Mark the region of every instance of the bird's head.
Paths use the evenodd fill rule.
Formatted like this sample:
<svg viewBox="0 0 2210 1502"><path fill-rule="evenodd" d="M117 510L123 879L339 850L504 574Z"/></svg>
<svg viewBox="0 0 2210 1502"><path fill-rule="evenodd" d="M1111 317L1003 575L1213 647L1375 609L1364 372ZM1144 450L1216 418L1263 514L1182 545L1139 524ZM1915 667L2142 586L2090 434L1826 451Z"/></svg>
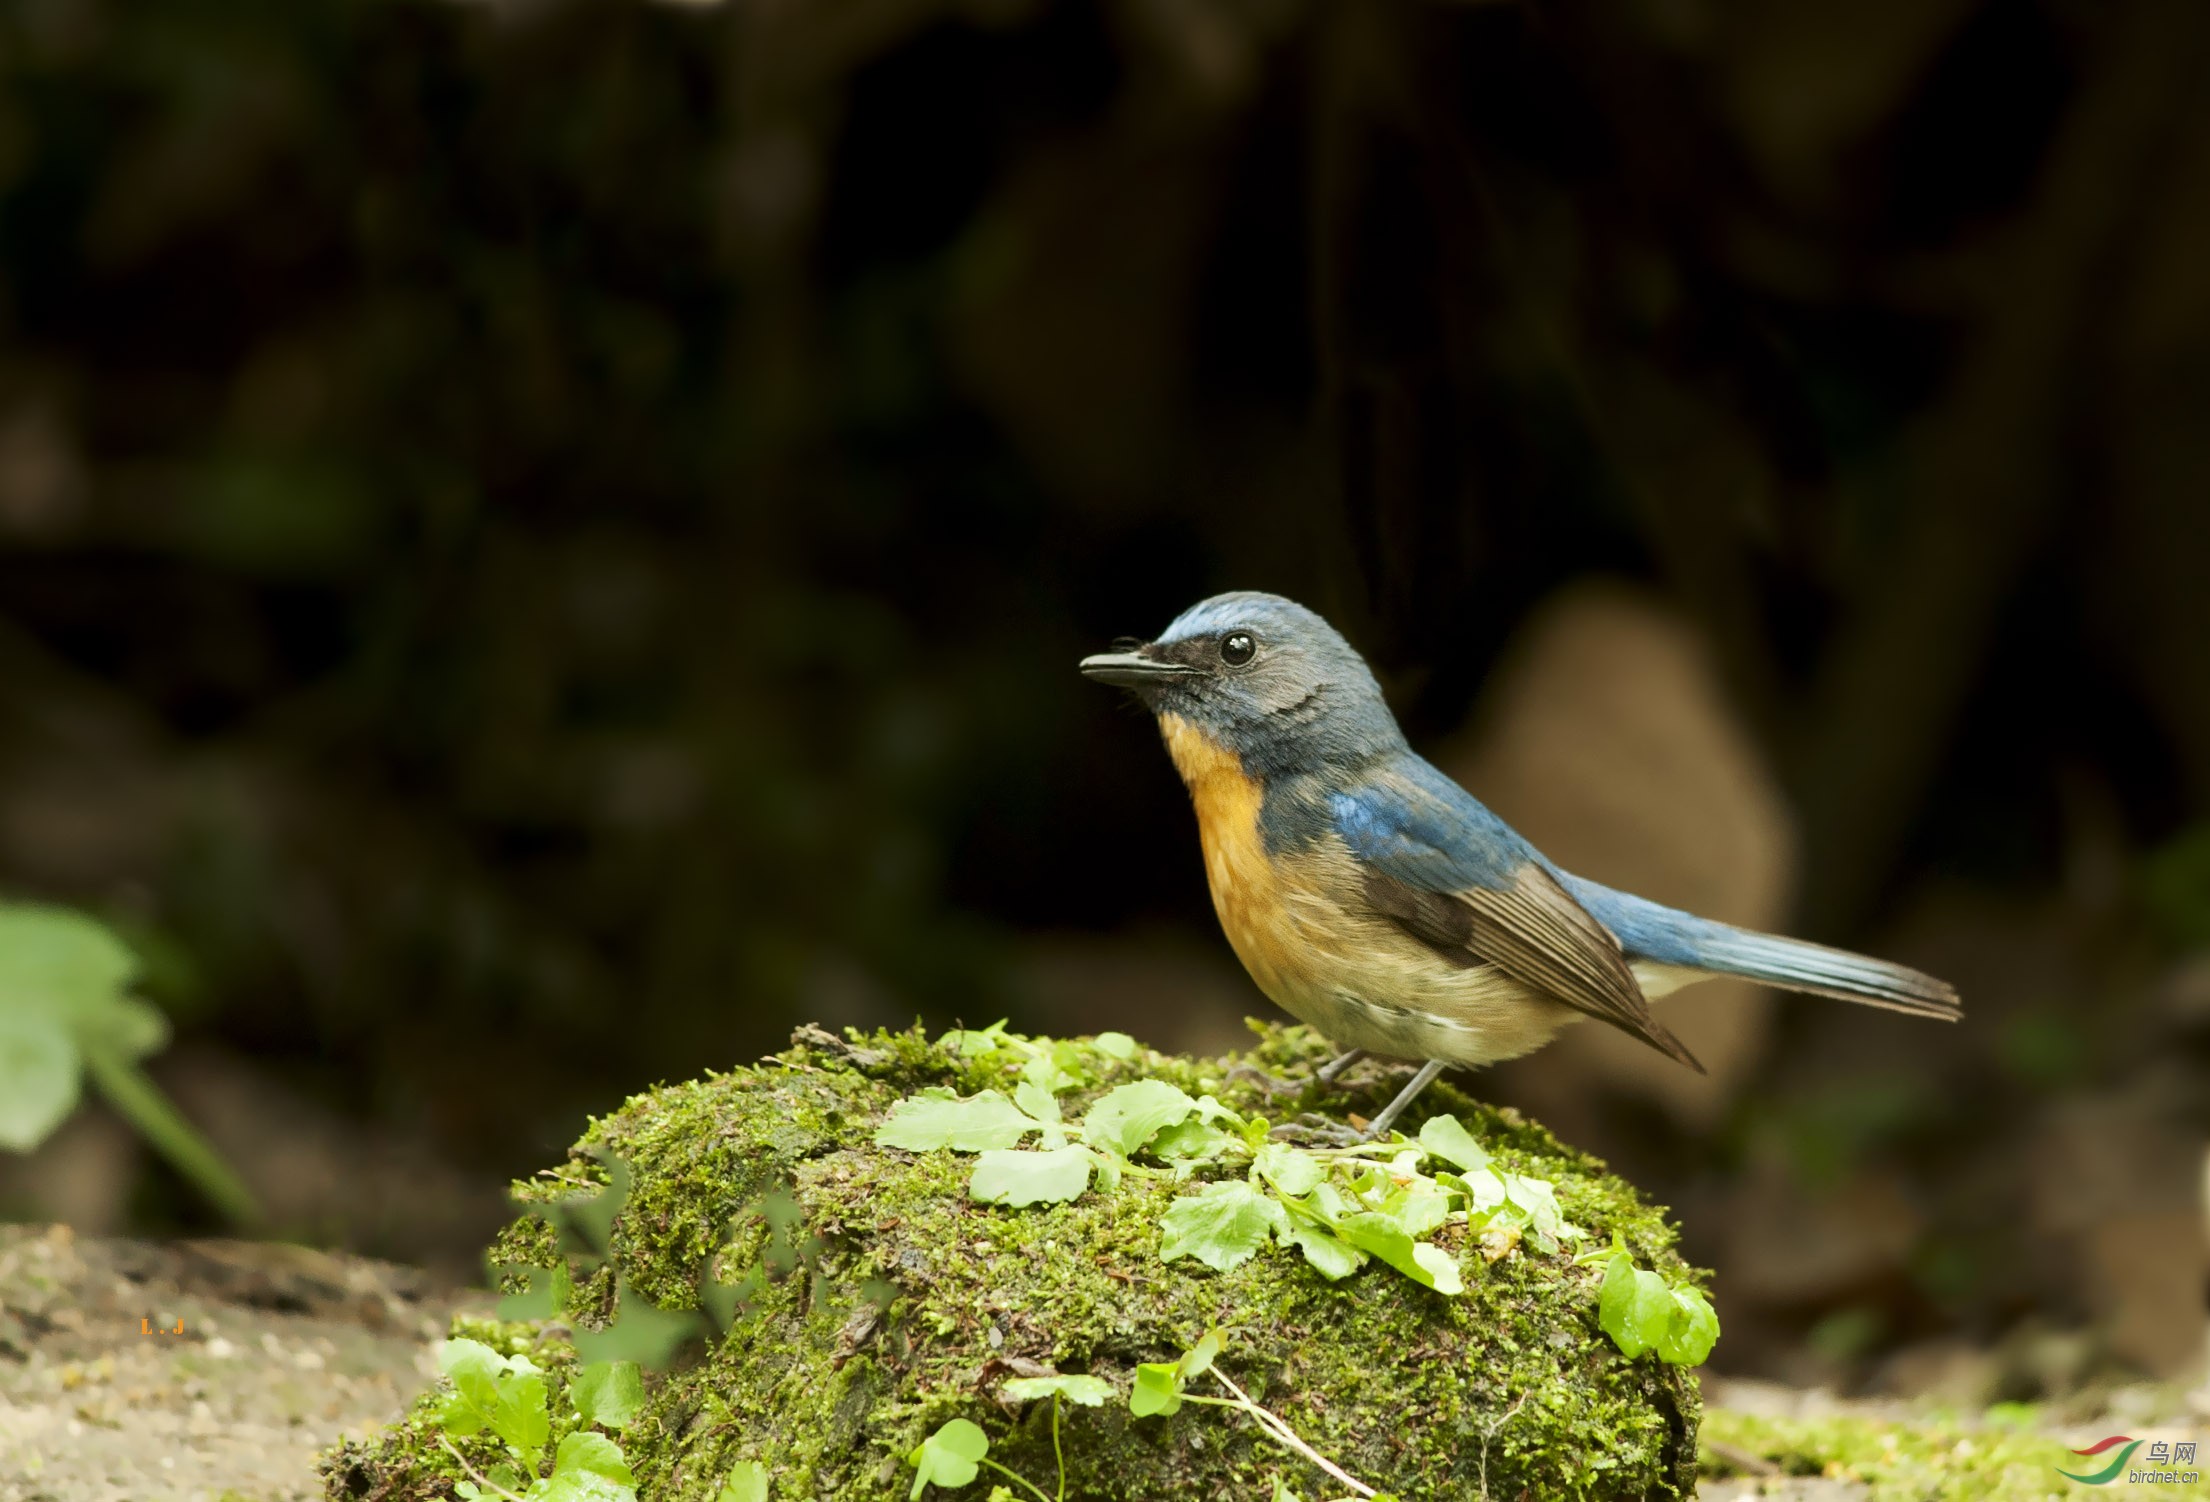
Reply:
<svg viewBox="0 0 2210 1502"><path fill-rule="evenodd" d="M1363 759L1403 744L1400 732L1365 661L1329 623L1311 610L1281 596L1245 590L1213 596L1186 610L1153 642L1124 639L1112 651L1085 658L1079 666L1087 678L1129 689L1163 721L1172 716L1239 758L1246 770L1263 774L1307 769Z"/></svg>

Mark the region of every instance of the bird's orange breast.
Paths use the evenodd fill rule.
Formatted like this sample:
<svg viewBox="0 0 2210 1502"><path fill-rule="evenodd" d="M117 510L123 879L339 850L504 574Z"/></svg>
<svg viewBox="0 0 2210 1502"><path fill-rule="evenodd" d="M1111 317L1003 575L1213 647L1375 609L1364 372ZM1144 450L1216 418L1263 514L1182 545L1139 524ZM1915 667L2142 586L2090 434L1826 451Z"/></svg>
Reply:
<svg viewBox="0 0 2210 1502"><path fill-rule="evenodd" d="M1519 1056L1542 1044L1579 1013L1533 993L1492 966L1454 964L1369 907L1361 897L1358 863L1339 837L1269 856L1259 827L1266 790L1229 750L1177 715L1162 714L1159 721L1169 752L1193 799L1215 912L1233 949L1262 993L1343 1048L1365 1048L1384 1057L1481 1063Z"/></svg>
<svg viewBox="0 0 2210 1502"><path fill-rule="evenodd" d="M1162 714L1159 723L1172 760L1190 792L1197 817L1211 895L1225 935L1261 990L1280 1001L1300 963L1301 943L1285 898L1284 873L1266 854L1258 824L1264 791L1235 754L1177 715Z"/></svg>

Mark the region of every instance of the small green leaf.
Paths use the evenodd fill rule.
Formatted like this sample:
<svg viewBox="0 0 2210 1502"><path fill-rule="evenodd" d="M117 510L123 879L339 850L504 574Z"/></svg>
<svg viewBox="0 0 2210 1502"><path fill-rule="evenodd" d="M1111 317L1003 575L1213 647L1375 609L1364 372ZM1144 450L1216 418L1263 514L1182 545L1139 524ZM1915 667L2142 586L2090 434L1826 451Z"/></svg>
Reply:
<svg viewBox="0 0 2210 1502"><path fill-rule="evenodd" d="M1344 1217L1336 1228L1337 1233L1352 1246L1369 1253L1421 1284L1449 1297L1463 1293L1462 1279L1456 1261L1433 1244L1415 1242L1391 1216L1375 1212L1363 1212Z"/></svg>
<svg viewBox="0 0 2210 1502"><path fill-rule="evenodd" d="M1061 1107L1057 1098L1050 1090L1031 1081L1023 1080L1016 1086L1014 1097L1016 1105L1025 1113L1042 1123L1055 1124L1061 1120Z"/></svg>
<svg viewBox="0 0 2210 1502"><path fill-rule="evenodd" d="M1423 1149L1469 1172L1488 1167L1489 1155L1455 1116L1445 1114L1431 1117L1422 1126L1418 1139Z"/></svg>
<svg viewBox="0 0 2210 1502"><path fill-rule="evenodd" d="M0 903L0 1147L25 1152L44 1139L74 1109L85 1072L127 1119L234 1219L253 1214L251 1196L151 1083L131 1066L169 1041L169 1022L156 1008L126 993L138 970L137 958L107 927L87 915L59 907Z"/></svg>
<svg viewBox="0 0 2210 1502"><path fill-rule="evenodd" d="M557 1472L551 1477L535 1482L524 1495L524 1502L637 1502L633 1486L614 1481L590 1471Z"/></svg>
<svg viewBox="0 0 2210 1502"><path fill-rule="evenodd" d="M40 1145L71 1113L79 1101L82 1063L77 1045L62 1017L40 1011L12 1010L16 999L0 991L0 1148L25 1153Z"/></svg>
<svg viewBox="0 0 2210 1502"><path fill-rule="evenodd" d="M1065 1067L1058 1058L1055 1051L1047 1050L1032 1055L1023 1066L1021 1072L1021 1081L1047 1093L1052 1093L1082 1082L1076 1072Z"/></svg>
<svg viewBox="0 0 2210 1502"><path fill-rule="evenodd" d="M1114 1393L1113 1385L1100 1377L1078 1374L1056 1374L1051 1376L1009 1379L1003 1386L1002 1393L1016 1401L1027 1402L1049 1397L1055 1393L1080 1406L1102 1406Z"/></svg>
<svg viewBox="0 0 2210 1502"><path fill-rule="evenodd" d="M1241 1130L1247 1125L1243 1117L1223 1104L1209 1093L1198 1098L1195 1113L1198 1119L1210 1122L1222 1123L1232 1129Z"/></svg>
<svg viewBox="0 0 2210 1502"><path fill-rule="evenodd" d="M136 957L107 927L87 915L65 908L35 904L0 904L0 1011L19 1013L35 1009L66 1018L80 1016L123 991L136 978Z"/></svg>
<svg viewBox="0 0 2210 1502"><path fill-rule="evenodd" d="M1118 1155L1109 1151L1093 1149L1083 1149L1090 1152L1095 1169L1094 1183L1100 1191L1110 1192L1118 1189L1125 1163Z"/></svg>
<svg viewBox="0 0 2210 1502"><path fill-rule="evenodd" d="M1245 1179L1209 1183L1198 1194L1178 1197L1162 1216L1161 1259L1169 1262L1188 1255L1219 1271L1227 1271L1249 1259L1273 1236L1286 1233L1289 1221L1279 1202L1253 1188Z"/></svg>
<svg viewBox="0 0 2210 1502"><path fill-rule="evenodd" d="M1211 1328L1182 1356L1177 1364L1182 1379L1185 1383L1190 1379L1203 1374L1211 1368L1213 1363L1225 1346L1225 1337L1219 1329Z"/></svg>
<svg viewBox="0 0 2210 1502"><path fill-rule="evenodd" d="M1288 1239L1301 1250L1309 1263L1327 1279L1340 1280L1358 1271L1368 1260L1366 1253L1348 1244L1328 1230L1302 1223L1293 1219L1288 1232Z"/></svg>
<svg viewBox="0 0 2210 1502"><path fill-rule="evenodd" d="M506 1374L498 1381L496 1405L492 1422L492 1429L533 1469L542 1453L550 1432L545 1378L533 1369Z"/></svg>
<svg viewBox="0 0 2210 1502"><path fill-rule="evenodd" d="M1670 1290L1674 1306L1665 1336L1655 1344L1661 1360L1669 1364L1692 1367L1702 1364L1708 1357L1720 1334L1719 1321L1715 1310L1702 1292L1692 1287L1683 1287Z"/></svg>
<svg viewBox="0 0 2210 1502"><path fill-rule="evenodd" d="M633 1420L644 1402L640 1366L635 1361L606 1361L591 1363L582 1367L571 1385L570 1394L576 1412L584 1422L618 1430L625 1429Z"/></svg>
<svg viewBox="0 0 2210 1502"><path fill-rule="evenodd" d="M1668 1339L1676 1306L1672 1292L1658 1273L1635 1268L1630 1257L1623 1252L1615 1255L1608 1265L1599 1303L1599 1324L1630 1361Z"/></svg>
<svg viewBox="0 0 2210 1502"><path fill-rule="evenodd" d="M1413 1248L1413 1257L1416 1264L1425 1274L1425 1278L1415 1276L1415 1280L1447 1296L1457 1296L1463 1292L1462 1276L1457 1261L1444 1249L1430 1242L1416 1242Z"/></svg>
<svg viewBox="0 0 2210 1502"><path fill-rule="evenodd" d="M1255 1171L1285 1197L1300 1198L1315 1189L1327 1175L1325 1165L1308 1151L1285 1144L1268 1141L1258 1149L1254 1163Z"/></svg>
<svg viewBox="0 0 2210 1502"><path fill-rule="evenodd" d="M1662 1276L1653 1271L1638 1269L1634 1275L1634 1292L1629 1317L1643 1347L1654 1349L1664 1340L1669 1332L1675 1306L1669 1289Z"/></svg>
<svg viewBox="0 0 2210 1502"><path fill-rule="evenodd" d="M946 1090L934 1089L898 1101L874 1137L875 1144L919 1152L945 1148L966 1152L1011 1148L1040 1125L999 1092L990 1089L963 1100Z"/></svg>
<svg viewBox="0 0 2210 1502"><path fill-rule="evenodd" d="M1061 1038L1049 1041L1049 1052L1057 1068L1064 1072L1070 1085L1085 1085L1091 1081L1090 1066L1093 1061L1094 1050L1085 1039Z"/></svg>
<svg viewBox="0 0 2210 1502"><path fill-rule="evenodd" d="M1119 1061L1132 1060L1136 1055L1139 1046L1130 1035L1115 1030L1098 1033L1091 1041L1094 1047L1106 1056Z"/></svg>
<svg viewBox="0 0 2210 1502"><path fill-rule="evenodd" d="M989 1150L980 1155L968 1189L971 1197L980 1202L1015 1206L1072 1201L1088 1189L1094 1159L1089 1149L1075 1146L1047 1152L1003 1150Z"/></svg>
<svg viewBox="0 0 2210 1502"><path fill-rule="evenodd" d="M1584 1236L1585 1232L1566 1221L1555 1197L1555 1186L1547 1180L1510 1174L1503 1180L1511 1203L1524 1212L1526 1224L1539 1247L1546 1252L1554 1251L1559 1240Z"/></svg>
<svg viewBox="0 0 2210 1502"><path fill-rule="evenodd" d="M129 1060L141 1059L164 1048L170 1040L171 1028L166 1015L147 1002L127 995L114 995L85 1017L80 1025L80 1034L89 1040L98 1039Z"/></svg>
<svg viewBox="0 0 2210 1502"><path fill-rule="evenodd" d="M589 1473L624 1486L635 1486L634 1477L623 1453L617 1444L605 1435L589 1431L575 1431L563 1438L555 1454L554 1476Z"/></svg>
<svg viewBox="0 0 2210 1502"><path fill-rule="evenodd" d="M1430 1234L1450 1218L1449 1196L1438 1191L1430 1180L1396 1188L1385 1197L1378 1211L1393 1220L1406 1235L1415 1240Z"/></svg>
<svg viewBox="0 0 2210 1502"><path fill-rule="evenodd" d="M506 1360L488 1346L472 1339L463 1337L446 1340L440 1344L437 1357L441 1371L458 1381L464 1374L481 1376L493 1380L506 1369Z"/></svg>
<svg viewBox="0 0 2210 1502"><path fill-rule="evenodd" d="M1009 1041L1005 1033L1007 1019L1002 1019L980 1030L950 1030L939 1039L939 1045L951 1048L965 1058L983 1057L996 1052L1006 1046Z"/></svg>
<svg viewBox="0 0 2210 1502"><path fill-rule="evenodd" d="M1083 1137L1092 1145L1113 1150L1125 1158L1134 1155L1161 1129L1181 1123L1197 1108L1198 1102L1175 1086L1161 1080L1145 1079L1117 1086L1092 1105L1083 1121Z"/></svg>
<svg viewBox="0 0 2210 1502"><path fill-rule="evenodd" d="M1193 1117L1175 1125L1164 1128L1152 1138L1149 1151L1161 1161L1178 1165L1190 1165L1218 1158L1232 1139L1218 1127Z"/></svg>
<svg viewBox="0 0 2210 1502"><path fill-rule="evenodd" d="M1344 1217L1354 1212L1354 1207L1333 1182L1323 1181L1302 1203L1303 1207L1331 1227Z"/></svg>
<svg viewBox="0 0 2210 1502"><path fill-rule="evenodd" d="M988 1436L976 1425L961 1417L947 1422L927 1438L908 1457L908 1463L915 1467L917 1472L908 1502L918 1502L926 1486L933 1485L949 1490L963 1487L971 1483L979 1473L979 1464L989 1450Z"/></svg>
<svg viewBox="0 0 2210 1502"><path fill-rule="evenodd" d="M1179 1363L1144 1363L1136 1368L1130 1399L1130 1412L1136 1417L1173 1415L1182 1405L1182 1380Z"/></svg>
<svg viewBox="0 0 2210 1502"><path fill-rule="evenodd" d="M439 1425L451 1436L467 1438L494 1424L499 1397L497 1380L506 1370L505 1359L478 1341L463 1338L445 1341L437 1353L440 1367L453 1382L455 1391L446 1397L439 1411Z"/></svg>
<svg viewBox="0 0 2210 1502"><path fill-rule="evenodd" d="M1636 1289L1635 1270L1630 1256L1622 1251L1614 1254L1608 1262L1599 1300L1599 1325L1629 1360L1637 1358L1648 1347L1639 1338L1632 1312Z"/></svg>
<svg viewBox="0 0 2210 1502"><path fill-rule="evenodd" d="M715 1498L715 1502L769 1502L769 1479L764 1466L754 1461L740 1461L735 1465L721 1490Z"/></svg>

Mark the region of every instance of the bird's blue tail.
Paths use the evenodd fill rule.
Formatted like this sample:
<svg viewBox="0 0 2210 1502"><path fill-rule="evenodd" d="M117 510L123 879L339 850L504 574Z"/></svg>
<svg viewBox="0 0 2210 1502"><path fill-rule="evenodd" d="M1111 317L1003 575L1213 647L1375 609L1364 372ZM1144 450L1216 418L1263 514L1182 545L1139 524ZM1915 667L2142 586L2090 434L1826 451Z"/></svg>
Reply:
<svg viewBox="0 0 2210 1502"><path fill-rule="evenodd" d="M1956 992L1948 983L1906 966L1797 939L1754 931L1699 917L1570 876L1566 883L1587 910L1613 931L1631 957L1752 979L1783 989L1814 994L1945 1020L1957 1020L1963 1014Z"/></svg>

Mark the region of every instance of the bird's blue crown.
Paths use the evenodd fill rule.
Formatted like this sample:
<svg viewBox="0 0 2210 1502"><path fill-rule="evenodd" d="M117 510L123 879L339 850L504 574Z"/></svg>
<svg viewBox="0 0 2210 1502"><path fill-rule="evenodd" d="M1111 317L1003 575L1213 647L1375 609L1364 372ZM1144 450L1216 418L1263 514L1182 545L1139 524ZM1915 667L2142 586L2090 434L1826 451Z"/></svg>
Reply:
<svg viewBox="0 0 2210 1502"><path fill-rule="evenodd" d="M1237 756L1248 773L1261 777L1360 763L1404 747L1403 737L1366 662L1326 620L1297 602L1263 592L1239 591L1206 598L1179 616L1146 651L1197 670L1159 685L1147 696L1156 712L1175 714Z"/></svg>

